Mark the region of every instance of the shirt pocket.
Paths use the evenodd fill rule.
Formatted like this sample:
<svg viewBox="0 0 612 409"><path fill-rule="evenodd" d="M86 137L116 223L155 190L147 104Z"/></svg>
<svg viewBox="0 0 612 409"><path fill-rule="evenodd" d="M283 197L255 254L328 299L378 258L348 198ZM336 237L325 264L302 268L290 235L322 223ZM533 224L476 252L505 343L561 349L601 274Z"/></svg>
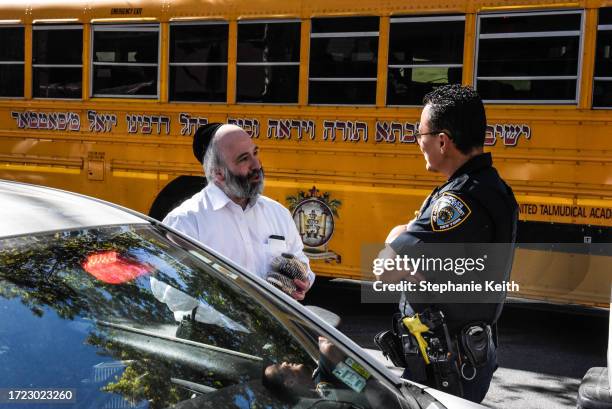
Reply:
<svg viewBox="0 0 612 409"><path fill-rule="evenodd" d="M287 244L284 239L280 240L281 239L268 238L264 246L265 252L266 264L266 268L269 273L271 271L270 267L270 263L273 258L279 256L283 253L287 253Z"/></svg>

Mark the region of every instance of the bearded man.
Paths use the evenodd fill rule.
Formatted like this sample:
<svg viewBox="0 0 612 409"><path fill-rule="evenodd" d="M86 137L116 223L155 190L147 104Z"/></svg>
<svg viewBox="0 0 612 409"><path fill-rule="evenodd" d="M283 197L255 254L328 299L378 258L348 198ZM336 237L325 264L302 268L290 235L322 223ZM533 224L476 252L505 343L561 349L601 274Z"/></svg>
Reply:
<svg viewBox="0 0 612 409"><path fill-rule="evenodd" d="M259 157L259 150L250 137L241 127L228 124L209 124L198 129L194 138L194 153L203 166L208 183L206 187L169 213L162 222L197 240L233 261L250 272L266 279L275 260L284 255L301 262L306 270L305 279L292 278L295 290L286 291L295 299L303 300L316 275L310 269L308 259L303 252L303 245L290 212L279 203L261 194L264 186L264 173Z"/></svg>

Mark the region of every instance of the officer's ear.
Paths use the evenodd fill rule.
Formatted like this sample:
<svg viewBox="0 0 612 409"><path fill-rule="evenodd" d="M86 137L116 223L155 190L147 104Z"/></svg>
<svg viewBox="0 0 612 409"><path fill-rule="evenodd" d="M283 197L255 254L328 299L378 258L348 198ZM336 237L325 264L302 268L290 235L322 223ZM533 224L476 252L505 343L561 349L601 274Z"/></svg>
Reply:
<svg viewBox="0 0 612 409"><path fill-rule="evenodd" d="M439 137L440 151L443 154L449 150L453 145L454 143L452 139L449 135L449 134L445 132L441 132Z"/></svg>

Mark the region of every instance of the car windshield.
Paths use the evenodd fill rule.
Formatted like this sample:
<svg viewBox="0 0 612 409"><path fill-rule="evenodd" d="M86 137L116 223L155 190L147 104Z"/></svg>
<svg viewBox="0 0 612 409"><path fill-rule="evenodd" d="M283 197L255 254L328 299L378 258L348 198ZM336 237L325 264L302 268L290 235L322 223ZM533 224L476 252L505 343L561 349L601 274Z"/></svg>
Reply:
<svg viewBox="0 0 612 409"><path fill-rule="evenodd" d="M37 407L45 407L44 389L58 391L50 408L63 398L77 408L148 408L303 407L409 407L392 386L374 377L354 357L340 351L330 339L323 337L280 304L272 302L246 282L240 273L210 254L160 227L148 225L129 225L91 228L0 239L0 383L2 404L18 398L14 391L25 391Z"/></svg>

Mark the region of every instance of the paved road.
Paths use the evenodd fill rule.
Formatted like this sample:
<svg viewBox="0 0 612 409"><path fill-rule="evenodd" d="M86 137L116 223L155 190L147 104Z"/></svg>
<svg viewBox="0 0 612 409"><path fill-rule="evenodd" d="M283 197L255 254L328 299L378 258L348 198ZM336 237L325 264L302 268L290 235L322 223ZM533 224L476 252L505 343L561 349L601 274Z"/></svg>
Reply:
<svg viewBox="0 0 612 409"><path fill-rule="evenodd" d="M500 348L498 358L500 367L496 373L488 394L483 404L493 408L575 408L578 388L581 378L590 367L606 365L608 326L608 313L582 314L572 311L549 311L532 304L507 304L499 323L500 331ZM342 319L339 329L361 346L367 348L376 348L371 338L378 332L390 327L390 317L395 308L391 305L361 304L358 287L330 283L314 287L305 303L319 305L340 315Z"/></svg>

